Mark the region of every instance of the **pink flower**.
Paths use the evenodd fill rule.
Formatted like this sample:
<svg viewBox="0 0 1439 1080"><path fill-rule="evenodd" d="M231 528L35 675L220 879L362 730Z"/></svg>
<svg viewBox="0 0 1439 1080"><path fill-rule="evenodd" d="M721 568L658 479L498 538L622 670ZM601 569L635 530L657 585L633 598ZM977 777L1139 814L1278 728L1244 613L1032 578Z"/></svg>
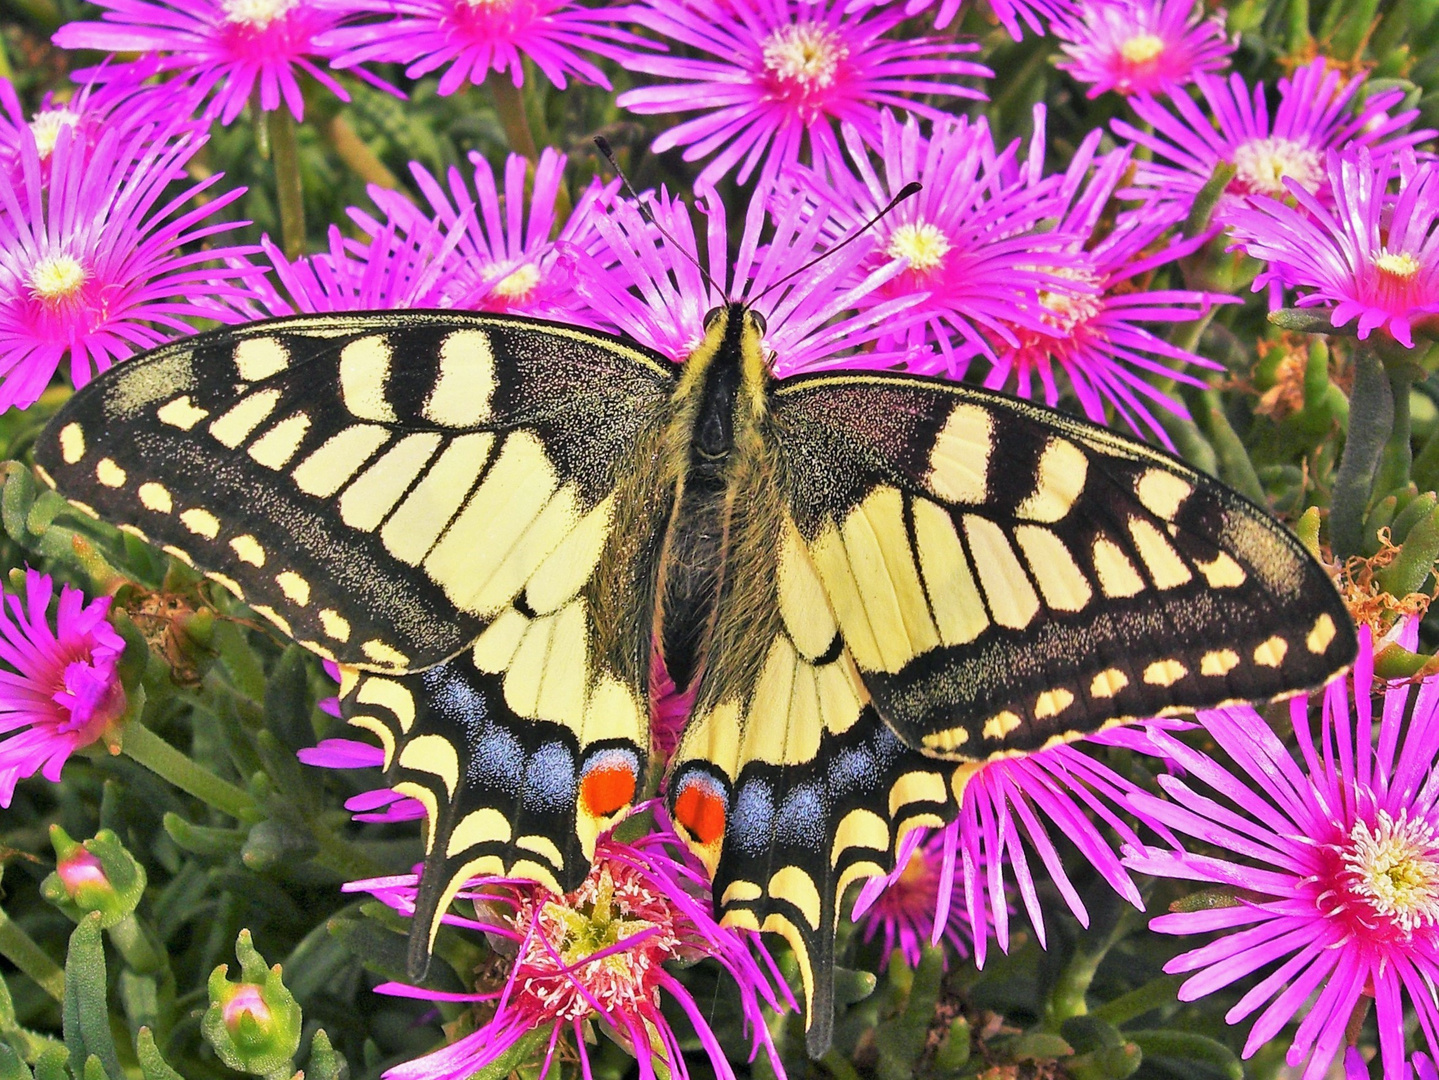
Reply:
<svg viewBox="0 0 1439 1080"><path fill-rule="evenodd" d="M1253 283L1256 290L1273 281L1299 290L1298 307L1329 307L1331 324L1338 329L1356 320L1361 340L1376 330L1413 349L1413 325L1439 314L1439 167L1429 159L1419 164L1409 152L1376 162L1365 147L1339 154L1328 153L1325 170L1336 206L1332 209L1295 181L1286 179L1286 188L1297 206L1265 196L1251 196L1250 205L1232 211L1231 236L1253 257L1270 263Z"/></svg>
<svg viewBox="0 0 1439 1080"><path fill-rule="evenodd" d="M963 885L955 880L953 852L946 858L945 833L915 828L903 838L896 860L896 868L890 875L865 879L851 917L858 924L865 945L881 936L881 967L887 967L892 953L898 949L906 965L918 967L926 943L947 942L953 954L963 959L971 954L973 931L963 898Z"/></svg>
<svg viewBox="0 0 1439 1080"><path fill-rule="evenodd" d="M586 1036L591 1023L639 1059L641 1076L672 1074L684 1080L690 1077L678 1034L660 1005L666 995L686 1016L716 1075L733 1080L732 1051L720 1046L701 1006L666 965L713 957L727 973L751 1037L750 1061L763 1047L781 1078L784 1072L770 1039L764 1010L792 1005L776 968L754 934L722 927L714 920L705 874L688 860L682 842L666 829L627 844L601 837L590 874L576 891L559 897L532 882L476 877L459 898L475 904L475 918L445 915L447 925L491 939L503 974L467 993L445 993L394 983L380 985L378 992L427 1000L485 1003L487 1020L477 1031L440 1050L386 1071L388 1080L464 1080L501 1056L526 1034L537 1029L547 1033L541 1077L547 1073L563 1038L569 1035L585 1076L590 1075L590 1051ZM404 915L412 913L416 886L414 875L349 884L346 891L367 890Z"/></svg>
<svg viewBox="0 0 1439 1080"><path fill-rule="evenodd" d="M626 67L665 79L664 84L625 91L616 100L621 107L642 115L704 111L660 135L651 148L656 153L683 146L685 161L712 158L696 180L697 189L710 186L737 168L737 181L744 184L762 162L760 187L797 162L805 146L811 163L822 171L843 161L835 135L835 123L849 122L867 139L879 137L879 106L893 106L937 122L948 114L911 95L983 98L982 93L954 80L992 75L987 68L958 58L979 48L932 38L886 38L906 17L899 5L879 7L836 0L643 0L628 16L651 31L709 58L629 52L619 58Z"/></svg>
<svg viewBox="0 0 1439 1080"><path fill-rule="evenodd" d="M1205 18L1202 0L1087 0L1073 16L1056 18L1052 27L1067 58L1055 63L1079 82L1091 84L1086 96L1093 98L1110 89L1124 95L1172 92L1192 81L1203 71L1223 69L1238 43L1226 37L1223 10Z"/></svg>
<svg viewBox="0 0 1439 1080"><path fill-rule="evenodd" d="M244 192L230 190L186 211L185 204L223 179L219 174L172 193L171 185L184 177L184 166L205 141L183 130L178 138L148 129L107 131L89 153L68 125L59 132L46 177L33 133L21 139L20 183L0 181L0 407L33 404L68 354L72 381L79 387L115 361L196 329L186 319L201 318L236 321L220 302L242 299L244 294L231 280L250 271L212 265L254 250L236 247L201 249L199 242L226 232L237 224L210 220Z"/></svg>
<svg viewBox="0 0 1439 1080"><path fill-rule="evenodd" d="M157 71L180 73L203 94L215 91L211 109L226 126L240 114L257 88L261 110L274 111L284 103L296 119L302 119L304 100L296 72L306 72L345 102L350 98L342 86L313 61L329 56L331 50L316 43L317 36L339 24L343 14L326 9L313 0L96 0L106 11L100 22L73 22L61 27L52 39L60 48L146 54L136 61L110 64L77 72L77 77L104 81ZM360 70L355 74L378 87L393 90L389 85Z"/></svg>
<svg viewBox="0 0 1439 1080"><path fill-rule="evenodd" d="M1231 764L1222 763L1160 732L1150 732L1157 749L1184 771L1158 779L1169 800L1146 794L1135 796L1138 809L1179 833L1218 850L1214 855L1153 847L1135 850L1124 862L1139 872L1215 885L1230 895L1230 903L1162 915L1150 924L1156 932L1221 936L1170 961L1165 971L1191 973L1178 995L1188 1002L1266 971L1225 1015L1232 1025L1259 1013L1247 1036L1245 1057L1272 1039L1307 1005L1285 1060L1308 1080L1324 1076L1344 1046L1350 1018L1372 998L1385 1076L1403 1075L1406 1000L1418 1016L1420 1036L1431 1055L1439 1041L1439 1006L1432 991L1439 969L1439 793L1433 778L1439 746L1439 679L1389 685L1374 717L1372 635L1364 628L1352 679L1335 679L1324 692L1321 726L1313 728L1307 697L1293 698L1289 712L1298 755L1275 736L1262 716L1247 706L1198 713L1199 720Z"/></svg>
<svg viewBox="0 0 1439 1080"><path fill-rule="evenodd" d="M17 781L39 772L50 782L58 782L65 762L75 751L107 737L126 708L126 697L115 669L125 644L106 619L112 599L104 596L86 604L81 590L62 585L53 630L47 614L55 591L51 576L27 570L24 598L6 593L0 611L0 693L0 807L9 808Z"/></svg>
<svg viewBox="0 0 1439 1080"><path fill-rule="evenodd" d="M1151 152L1136 162L1136 192L1184 214L1220 164L1232 165L1237 171L1215 211L1216 223L1228 225L1231 210L1252 194L1284 199L1286 178L1330 205L1333 198L1324 167L1325 152L1357 144L1369 146L1375 161L1436 134L1428 128L1403 135L1402 130L1419 114L1416 108L1388 114L1405 99L1402 89L1377 91L1356 103L1364 78L1361 74L1346 81L1320 57L1278 81L1279 104L1271 121L1263 83L1250 88L1237 73L1226 80L1202 74L1195 81L1204 99L1204 108L1183 92L1170 93L1167 106L1146 96L1130 102L1143 127L1137 127L1117 119L1111 123L1116 133Z"/></svg>
<svg viewBox="0 0 1439 1080"><path fill-rule="evenodd" d="M482 84L490 71L509 74L515 86L523 85L523 59L529 59L557 88L564 89L570 76L609 89L609 79L582 52L612 53L610 42L633 42L639 39L615 27L616 13L611 10L589 10L570 0L324 0L334 11L346 15L364 14L389 15L393 18L334 29L319 39L320 46L333 52L332 66L341 70L365 62L406 64L406 77L416 79L442 68L437 92L448 96L469 83Z"/></svg>
<svg viewBox="0 0 1439 1080"><path fill-rule="evenodd" d="M1021 40L1023 33L1021 21L1036 35L1043 36L1047 31L1046 24L1076 13L1073 0L990 0L989 6L994 15L1016 41ZM966 0L939 0L939 9L935 17L934 26L937 30L947 28ZM913 16L933 6L936 0L908 0L904 9L906 16Z"/></svg>

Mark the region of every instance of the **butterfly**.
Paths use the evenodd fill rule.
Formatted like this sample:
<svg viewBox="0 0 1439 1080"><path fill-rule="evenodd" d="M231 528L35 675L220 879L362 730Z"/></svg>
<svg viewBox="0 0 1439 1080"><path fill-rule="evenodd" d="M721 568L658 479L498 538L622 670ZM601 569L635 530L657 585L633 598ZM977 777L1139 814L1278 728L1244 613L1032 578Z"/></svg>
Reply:
<svg viewBox="0 0 1439 1080"><path fill-rule="evenodd" d="M340 664L342 716L383 746L387 784L423 805L429 828L411 939L412 970L423 971L443 914L464 882L481 873L528 878L560 894L584 880L597 842L658 779L676 830L707 868L725 924L783 935L800 964L811 1052L830 1040L835 925L846 886L889 871L904 833L953 820L968 781L985 761L1037 751L1126 720L1297 692L1320 684L1353 661L1356 632L1325 569L1270 515L1178 459L1106 429L996 393L899 372L841 371L773 379L758 313L735 301L710 313L703 340L682 366L618 337L548 321L455 311L318 314L263 321L182 339L116 366L76 393L49 423L34 452L41 474L72 502L201 570L303 646ZM669 761L650 762L651 654L694 705Z"/></svg>

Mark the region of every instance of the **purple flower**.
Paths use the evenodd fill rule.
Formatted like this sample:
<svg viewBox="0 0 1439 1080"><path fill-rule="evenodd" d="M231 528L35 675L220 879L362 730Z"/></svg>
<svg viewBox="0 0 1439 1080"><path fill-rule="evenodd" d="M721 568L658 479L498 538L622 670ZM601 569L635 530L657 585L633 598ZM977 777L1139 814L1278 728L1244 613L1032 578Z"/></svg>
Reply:
<svg viewBox="0 0 1439 1080"><path fill-rule="evenodd" d="M542 152L526 193L529 163L517 153L507 157L502 192L487 160L473 153L473 195L457 169L448 170L448 189L417 163L410 170L434 217L430 218L403 195L372 188L371 195L393 229L403 236L431 236L442 230L450 239L445 246L442 277L432 305L524 314L551 319L573 319L578 305L574 287L574 253L594 248L600 241L593 222L597 211L618 189L619 181L591 183L561 226L556 206L567 158L550 148ZM364 230L376 236L382 226L355 212L355 218Z"/></svg>
<svg viewBox="0 0 1439 1080"><path fill-rule="evenodd" d="M1216 222L1229 225L1231 211L1252 194L1284 199L1286 178L1330 204L1333 198L1324 169L1324 152L1354 144L1370 146L1376 160L1435 135L1432 129L1400 134L1419 113L1416 108L1389 115L1389 110L1404 101L1402 89L1378 91L1357 105L1355 98L1364 81L1361 75L1345 81L1320 57L1278 82L1279 103L1271 123L1264 84L1250 88L1239 74L1223 79L1204 75L1195 80L1208 108L1202 108L1185 93L1170 93L1167 107L1147 96L1130 102L1144 128L1115 119L1114 132L1151 152L1152 159L1137 162L1136 191L1186 211L1220 164L1231 164L1237 171L1215 211Z"/></svg>
<svg viewBox="0 0 1439 1080"><path fill-rule="evenodd" d="M853 311L859 299L903 271L902 263L887 258L872 270L862 270L875 240L865 236L813 266L806 266L819 254L824 225L822 216L807 213L802 199L786 199L766 230L766 212L776 201L764 190L751 200L736 258L729 262L725 205L712 191L703 196L705 251L700 252L690 211L663 193L650 205L656 219L674 242L660 236L629 202L619 202L609 214L594 216L594 227L608 245L594 253L577 255L577 289L587 304L590 323L623 333L680 362L703 340L705 313L731 300L750 300L767 323L763 341L777 376L807 368L850 364L858 359L888 366L907 360L905 352L862 353L896 321L903 325L912 296L879 304L858 315ZM699 267L708 267L708 281Z"/></svg>
<svg viewBox="0 0 1439 1080"><path fill-rule="evenodd" d="M959 375L974 352L993 354L990 336L1018 345L1010 325L1016 322L1042 332L1037 297L1051 284L1052 273L1035 264L1060 248L1060 241L1035 233L1055 211L1048 192L1007 179L1017 146L996 154L987 123L952 119L935 124L931 139L924 140L914 117L902 124L886 111L878 124L882 174L870 163L869 138L851 126L843 131L855 172L835 168L828 177L805 173L807 197L829 216L825 226L831 241L847 236L877 214L905 185L918 180L922 190L883 218L870 232L875 237L855 275L873 274L897 259L907 259L907 268L857 295L867 315L907 298L915 305L910 326L891 326L881 335L879 355L856 358L867 366L889 366L888 352L901 351L911 354L913 369Z"/></svg>
<svg viewBox="0 0 1439 1080"><path fill-rule="evenodd" d="M1000 351L983 384L1030 398L1038 381L1046 404L1054 408L1061 394L1057 373L1063 373L1088 418L1106 424L1110 408L1133 430L1171 444L1150 406L1156 404L1183 418L1189 415L1181 400L1153 385L1151 379L1172 379L1200 386L1202 381L1182 369L1188 364L1217 369L1221 365L1169 343L1139 323L1188 322L1202 317L1214 303L1238 303L1233 297L1186 290L1144 288L1143 283L1157 268L1193 252L1204 240L1164 242L1177 215L1151 206L1107 220L1115 190L1131 163L1125 149L1095 157L1101 131L1084 140L1063 176L1042 180L1044 123L1041 114L1025 183L1054 192L1054 236L1061 246L1032 260L1052 277L1035 304L1023 304L1024 322L1016 322L1009 337L1015 343ZM1036 331L1031 316L1037 312L1043 327Z"/></svg>
<svg viewBox="0 0 1439 1080"><path fill-rule="evenodd" d="M653 32L710 58L628 52L619 58L627 68L659 77L666 83L623 92L617 99L619 106L644 115L702 110L704 114L663 132L652 146L655 153L683 146L685 161L712 157L695 182L697 188L709 187L738 167L737 180L744 184L762 161L760 187L797 162L805 146L811 163L822 172L843 163L834 129L836 122L849 122L865 139L879 139L879 106L893 106L938 122L947 114L909 95L941 95L981 99L983 94L953 80L992 75L987 68L958 58L979 47L930 38L885 39L906 17L902 7L855 6L840 0L643 0L628 16Z"/></svg>
<svg viewBox="0 0 1439 1080"><path fill-rule="evenodd" d="M601 837L589 876L576 891L559 897L530 882L490 877L473 879L459 899L475 902L475 918L444 915L444 923L496 941L501 970L468 993L445 993L388 982L378 992L427 1000L475 1003L484 1007L482 1027L445 1048L386 1071L387 1080L464 1080L502 1055L529 1032L539 1029L548 1033L541 1076L546 1075L565 1035L573 1037L566 1052L579 1055L584 1076L590 1076L588 1036L592 1022L639 1060L641 1077L671 1074L689 1080L680 1038L660 1005L664 994L685 1014L718 1077L734 1080L734 1072L706 1017L706 1009L665 965L713 957L729 974L751 1037L750 1061L763 1047L781 1078L784 1072L769 1037L764 1009L780 1009L789 997L774 965L756 935L720 926L714 919L705 874L687 858L682 842L666 829L628 844ZM413 913L415 877L411 875L349 884L347 891L365 889L404 915Z"/></svg>
<svg viewBox="0 0 1439 1080"><path fill-rule="evenodd" d="M125 646L123 641L106 619L112 598L100 597L87 604L81 590L62 585L53 630L47 615L55 589L51 576L27 570L23 603L19 595L5 594L0 613L0 711L0 807L9 808L17 781L40 772L47 780L58 783L63 766L73 752L114 734L111 727L125 712L126 697L115 668Z"/></svg>
<svg viewBox="0 0 1439 1080"><path fill-rule="evenodd" d="M1356 320L1360 339L1377 330L1413 349L1413 326L1439 311L1439 166L1428 160L1418 164L1409 151L1374 162L1365 147L1326 155L1326 173L1336 206L1332 209L1292 179L1285 184L1297 206L1265 196L1251 196L1250 205L1233 211L1230 228L1237 245L1270 265L1254 281L1255 290L1272 281L1299 290L1298 307L1329 307L1331 324L1338 329Z"/></svg>
<svg viewBox="0 0 1439 1080"><path fill-rule="evenodd" d="M219 174L175 192L169 189L204 140L186 132L177 137L119 129L107 131L88 154L72 128L61 129L49 162L48 183L33 134L21 140L19 183L0 177L0 392L0 409L34 403L68 353L71 378L78 387L119 359L195 330L188 317L236 321L218 302L241 299L244 293L229 280L248 271L209 265L254 250L235 247L200 250L197 243L236 227L233 223L209 220L242 194L243 189L225 192L187 211L185 204L223 179Z"/></svg>
<svg viewBox="0 0 1439 1080"><path fill-rule="evenodd" d="M1072 0L990 0L990 10L1015 40L1020 41L1023 35L1021 20L1036 35L1042 36L1047 32L1046 24L1074 14L1076 10ZM946 28L958 13L965 0L939 0L939 9L935 17L934 26L936 30ZM904 9L906 17L911 17L933 6L936 0L908 0Z"/></svg>
<svg viewBox="0 0 1439 1080"><path fill-rule="evenodd" d="M61 27L52 38L60 48L143 54L137 61L108 64L77 72L76 77L104 81L158 72L179 72L203 94L215 91L211 109L226 126L240 114L257 89L262 110L275 111L283 103L298 120L303 118L303 96L296 72L306 72L345 102L350 96L336 80L312 61L327 57L332 50L316 44L316 36L338 24L344 13L323 8L313 0L96 0L106 11L100 22L73 22ZM394 90L387 84L362 71L355 74L381 88Z"/></svg>
<svg viewBox="0 0 1439 1080"><path fill-rule="evenodd" d="M1433 779L1439 745L1439 678L1387 687L1374 717L1372 635L1363 627L1352 679L1335 679L1323 694L1322 722L1315 731L1306 697L1292 699L1290 713L1298 754L1285 746L1253 708L1246 706L1198 713L1200 722L1231 763L1226 765L1158 731L1150 733L1158 749L1184 771L1158 779L1169 800L1145 794L1136 797L1137 808L1181 834L1219 850L1213 855L1149 847L1130 854L1125 865L1140 872L1215 885L1230 895L1230 903L1160 916L1150 926L1163 934L1221 934L1216 940L1170 961L1166 971L1193 973L1179 991L1180 1000L1193 1000L1267 970L1225 1015L1231 1025L1259 1013L1246 1040L1245 1057L1272 1039L1309 1003L1285 1060L1292 1069L1304 1064L1303 1080L1321 1078L1344 1046L1351 1018L1372 996L1385 1076L1400 1076L1404 1063L1405 999L1415 1010L1429 1051L1439 1042L1439 1005L1432 994L1439 967L1439 791Z"/></svg>
<svg viewBox="0 0 1439 1080"><path fill-rule="evenodd" d="M334 29L319 39L320 46L333 51L332 66L342 69L366 62L407 64L405 75L414 80L443 67L437 93L449 96L468 82L482 84L490 71L508 72L515 86L523 85L523 59L528 59L558 88L564 89L570 76L609 89L610 83L600 68L580 54L586 51L609 55L613 49L609 42L633 43L639 39L616 27L614 10L590 10L568 0L323 0L339 13L389 15L393 18Z"/></svg>
<svg viewBox="0 0 1439 1080"><path fill-rule="evenodd" d="M1128 95L1176 91L1205 71L1225 68L1238 40L1226 38L1223 10L1205 18L1202 0L1088 0L1071 16L1055 19L1052 28L1068 58L1055 63L1079 82L1092 84L1086 95L1092 99L1109 90Z"/></svg>
<svg viewBox="0 0 1439 1080"><path fill-rule="evenodd" d="M881 969L887 967L892 953L897 949L909 967L919 966L925 943L947 942L953 954L963 959L971 954L973 934L961 882L955 880L956 861L952 850L946 858L946 833L914 828L902 840L896 856L896 868L889 876L869 878L863 883L852 913L865 945L882 936Z"/></svg>

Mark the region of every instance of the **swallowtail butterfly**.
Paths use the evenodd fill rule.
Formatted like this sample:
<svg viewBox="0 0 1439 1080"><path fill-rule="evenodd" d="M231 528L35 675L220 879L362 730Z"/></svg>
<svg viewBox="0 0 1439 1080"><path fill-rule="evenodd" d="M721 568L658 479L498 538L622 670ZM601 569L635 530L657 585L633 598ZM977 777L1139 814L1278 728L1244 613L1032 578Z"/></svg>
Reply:
<svg viewBox="0 0 1439 1080"><path fill-rule="evenodd" d="M528 877L559 893L583 881L598 837L661 775L675 826L713 874L715 901L728 924L783 934L801 966L812 1050L828 1044L837 903L850 882L886 872L906 830L948 822L979 762L1038 750L1124 720L1297 692L1320 684L1353 660L1356 633L1325 570L1269 515L1179 460L1110 431L1003 395L910 374L846 371L772 379L756 314L736 302L712 312L703 342L681 367L618 337L520 317L447 311L322 314L264 321L181 340L115 366L75 395L50 423L35 451L43 475L73 502L200 569L305 647L342 665L342 714L383 746L389 785L423 803L430 823L410 958L422 971L443 912L462 883L478 873ZM670 761L650 763L649 686L652 647L696 704Z"/></svg>

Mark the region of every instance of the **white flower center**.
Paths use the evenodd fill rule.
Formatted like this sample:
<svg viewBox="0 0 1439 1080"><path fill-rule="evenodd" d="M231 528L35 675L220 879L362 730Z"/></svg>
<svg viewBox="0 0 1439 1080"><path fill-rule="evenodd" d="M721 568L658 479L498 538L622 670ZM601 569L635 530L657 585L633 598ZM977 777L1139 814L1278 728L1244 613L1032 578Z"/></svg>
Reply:
<svg viewBox="0 0 1439 1080"><path fill-rule="evenodd" d="M1439 841L1432 826L1423 820L1408 820L1406 811L1396 820L1380 810L1373 832L1363 820L1356 823L1350 835L1350 847L1343 855L1352 894L1368 902L1375 912L1391 921L1407 936L1416 929L1439 924Z"/></svg>
<svg viewBox="0 0 1439 1080"><path fill-rule="evenodd" d="M541 274L538 268L532 263L524 263L498 281L493 290L494 295L507 300L519 300L529 296L540 282Z"/></svg>
<svg viewBox="0 0 1439 1080"><path fill-rule="evenodd" d="M848 50L837 34L816 23L806 22L781 27L774 31L764 43L762 54L764 67L777 81L810 89L824 89L833 84L840 62L848 56Z"/></svg>
<svg viewBox="0 0 1439 1080"><path fill-rule="evenodd" d="M39 155L42 160L47 158L53 153L61 131L67 127L72 127L79 122L81 116L67 108L61 107L36 113L29 125L35 139Z"/></svg>
<svg viewBox="0 0 1439 1080"><path fill-rule="evenodd" d="M1124 41L1119 48L1123 60L1132 65L1146 64L1156 59L1164 50L1165 44L1163 39L1156 35L1148 32L1140 32Z"/></svg>
<svg viewBox="0 0 1439 1080"><path fill-rule="evenodd" d="M257 30L262 30L274 22L283 18L298 5L299 0L222 0L222 9L228 22L247 26Z"/></svg>
<svg viewBox="0 0 1439 1080"><path fill-rule="evenodd" d="M1402 280L1406 280L1413 277L1420 268L1420 264L1410 254L1402 252L1393 253L1381 248L1375 259L1375 266L1379 271L1387 276Z"/></svg>
<svg viewBox="0 0 1439 1080"><path fill-rule="evenodd" d="M1280 137L1270 137L1248 141L1234 151L1233 162L1236 168L1236 179L1245 191L1281 197L1287 192L1281 180L1287 176L1309 191L1315 190L1322 175L1322 165L1319 154L1308 145Z"/></svg>
<svg viewBox="0 0 1439 1080"><path fill-rule="evenodd" d="M88 275L82 264L70 254L58 253L43 258L32 267L29 276L29 286L34 296L52 304L75 294L84 283Z"/></svg>
<svg viewBox="0 0 1439 1080"><path fill-rule="evenodd" d="M941 265L951 246L945 233L937 226L928 222L919 221L899 225L892 232L885 250L891 258L908 258L910 270L925 274Z"/></svg>
<svg viewBox="0 0 1439 1080"><path fill-rule="evenodd" d="M1038 300L1045 311L1044 320L1064 335L1099 314L1102 309L1101 299L1098 293L1099 280L1089 270L1078 267L1050 267L1047 272L1055 282L1052 288L1038 292ZM1062 283L1068 279L1082 287L1073 290L1065 288Z"/></svg>

